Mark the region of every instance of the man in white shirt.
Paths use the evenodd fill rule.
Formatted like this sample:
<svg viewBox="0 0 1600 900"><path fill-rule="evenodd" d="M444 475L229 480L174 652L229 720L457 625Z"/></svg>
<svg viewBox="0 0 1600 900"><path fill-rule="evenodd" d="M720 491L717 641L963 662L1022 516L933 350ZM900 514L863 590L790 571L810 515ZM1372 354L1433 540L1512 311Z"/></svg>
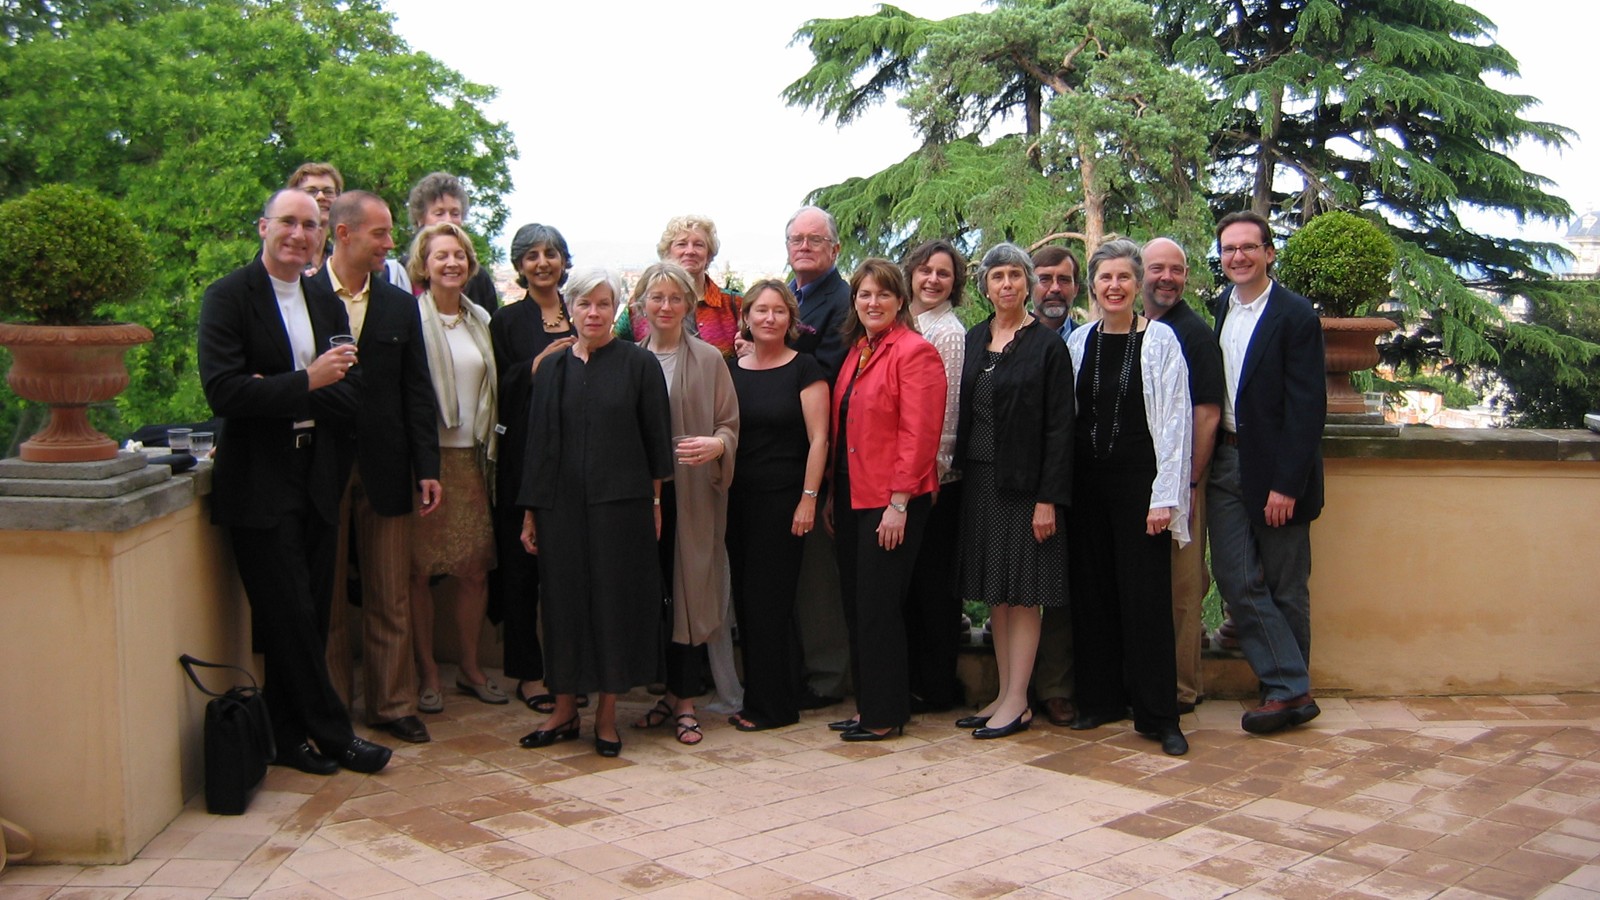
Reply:
<svg viewBox="0 0 1600 900"><path fill-rule="evenodd" d="M1326 410L1324 349L1321 325L1309 301L1273 281L1269 270L1276 256L1268 220L1250 211L1225 215L1217 230L1223 272L1232 284L1219 299L1216 320L1223 357L1225 386L1220 431L1207 491L1213 574L1239 634L1241 648L1261 684L1261 705L1244 713L1240 726L1249 733L1263 734L1306 723L1321 713L1310 693L1310 525L1323 507L1321 439Z"/></svg>

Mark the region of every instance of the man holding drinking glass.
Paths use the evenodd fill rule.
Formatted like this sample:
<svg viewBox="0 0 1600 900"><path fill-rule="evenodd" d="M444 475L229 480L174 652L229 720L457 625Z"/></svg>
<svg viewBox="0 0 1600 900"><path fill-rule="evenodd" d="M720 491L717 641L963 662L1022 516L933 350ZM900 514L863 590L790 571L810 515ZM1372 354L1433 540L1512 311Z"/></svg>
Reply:
<svg viewBox="0 0 1600 900"><path fill-rule="evenodd" d="M351 462L340 433L356 411L359 383L355 346L332 346L331 339L350 330L343 306L307 291L302 272L323 235L319 210L309 194L286 188L269 198L257 223L263 249L259 257L209 286L202 301L198 351L200 374L208 403L225 424L213 471L212 522L227 528L264 656L268 702L277 746L277 762L312 774L331 775L341 766L365 774L381 770L389 761L390 750L355 737L346 709L330 684L324 656L340 495Z"/></svg>

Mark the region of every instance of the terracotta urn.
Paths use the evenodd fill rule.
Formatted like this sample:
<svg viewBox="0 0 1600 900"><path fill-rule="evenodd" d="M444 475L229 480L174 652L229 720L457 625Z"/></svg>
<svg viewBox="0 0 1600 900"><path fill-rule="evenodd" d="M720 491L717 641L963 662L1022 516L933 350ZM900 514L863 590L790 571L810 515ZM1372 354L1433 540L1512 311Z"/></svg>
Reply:
<svg viewBox="0 0 1600 900"><path fill-rule="evenodd" d="M1325 342L1327 409L1328 415L1361 415L1366 413L1363 396L1354 389L1350 374L1375 367L1380 358L1376 345L1376 339L1399 327L1391 319L1380 317L1362 317L1348 318L1326 317L1321 319Z"/></svg>
<svg viewBox="0 0 1600 900"><path fill-rule="evenodd" d="M0 344L10 350L14 362L6 380L19 397L49 405L51 412L47 426L20 445L20 458L35 462L81 462L114 459L118 449L114 441L91 426L87 417L87 405L111 400L130 384L124 359L127 349L153 340L150 329L134 324L62 326L0 324Z"/></svg>

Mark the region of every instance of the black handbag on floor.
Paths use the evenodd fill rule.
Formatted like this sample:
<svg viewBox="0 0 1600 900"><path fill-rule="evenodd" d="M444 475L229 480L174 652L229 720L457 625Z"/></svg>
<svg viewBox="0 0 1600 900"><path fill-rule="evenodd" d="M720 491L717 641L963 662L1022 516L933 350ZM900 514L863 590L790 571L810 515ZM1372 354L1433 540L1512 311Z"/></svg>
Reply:
<svg viewBox="0 0 1600 900"><path fill-rule="evenodd" d="M220 815L238 815L245 812L254 789L259 785L276 754L271 723L265 700L250 673L240 667L206 662L185 654L179 660L191 680L200 691L214 698L207 703L204 722L204 758L206 806L209 813ZM248 686L235 686L220 694L205 687L194 672L193 666L228 669L242 673L250 682Z"/></svg>

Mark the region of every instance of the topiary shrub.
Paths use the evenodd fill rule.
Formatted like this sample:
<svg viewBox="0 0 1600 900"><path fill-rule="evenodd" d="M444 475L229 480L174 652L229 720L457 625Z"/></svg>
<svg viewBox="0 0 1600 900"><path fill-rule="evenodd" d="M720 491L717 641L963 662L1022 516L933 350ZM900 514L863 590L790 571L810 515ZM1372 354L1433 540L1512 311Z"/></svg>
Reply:
<svg viewBox="0 0 1600 900"><path fill-rule="evenodd" d="M1318 215L1290 237L1278 259L1278 274L1284 285L1310 299L1321 315L1329 317L1355 317L1372 315L1389 298L1397 257L1393 243L1379 227L1369 220L1348 212L1335 210Z"/></svg>
<svg viewBox="0 0 1600 900"><path fill-rule="evenodd" d="M0 205L0 319L49 325L93 324L98 309L106 304L131 300L144 291L151 277L152 259L146 239L114 202L83 188L60 184L41 187Z"/></svg>

